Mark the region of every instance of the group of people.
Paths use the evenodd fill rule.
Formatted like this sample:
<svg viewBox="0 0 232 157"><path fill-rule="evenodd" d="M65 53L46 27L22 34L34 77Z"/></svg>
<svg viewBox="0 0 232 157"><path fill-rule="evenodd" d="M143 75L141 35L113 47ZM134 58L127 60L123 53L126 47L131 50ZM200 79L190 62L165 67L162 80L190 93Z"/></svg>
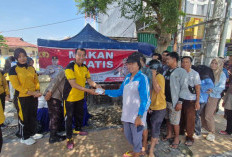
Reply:
<svg viewBox="0 0 232 157"><path fill-rule="evenodd" d="M38 97L44 96L48 104L48 109L50 120L49 124L50 134L49 143L59 142L67 139L67 149L74 149L74 143L73 134L86 136L88 132L82 130L83 119L85 115L86 101L84 96L85 92L94 95L104 94L113 97L123 96L122 114L121 119L125 136L128 141L133 147L133 151L126 152L123 156L126 157L132 156L137 157L148 152L150 157L154 156L155 145L158 144L161 125L166 123L167 133L161 140L171 142L170 148L177 149L180 143L179 135L186 135L185 145L190 146L194 144L194 138L198 138L203 133L208 132L206 139L210 141L215 141L215 129L214 114L222 94L226 87L228 90L223 98L227 120L228 118L226 131L220 131L221 134L232 134L232 106L231 102L232 88L230 85L232 81L232 54L229 61L225 63L225 70L229 73L228 78L223 71L224 60L220 58L214 58L211 62L209 67L204 65L194 66L192 64L193 59L189 56L179 57L178 53L165 51L162 54L154 53L150 62L146 65L146 59L141 53L137 52L132 53L126 60L126 64L128 72L119 89L115 90L105 90L98 84L92 80L88 69L84 63L86 56L86 50L79 48L75 50L75 60L69 63L65 69L60 68L51 81L44 93L40 93L40 87L38 79L38 75L32 65L28 63L28 59L26 51L21 48L17 48L14 53L14 57L17 61L16 65L10 68L9 75L10 81L15 91L14 98L19 120L19 126L20 142L27 145L31 145L35 143L37 139L42 138L42 135L36 132L37 120ZM9 98L9 89L3 74L0 77L0 94L1 102L0 113L4 110L5 97ZM148 131L151 132L151 144L149 152L147 149ZM65 121L65 125L66 137L58 134L63 126L63 121ZM93 88L91 89L85 87L86 82ZM96 89L103 89L103 93L98 93ZM4 116L0 114L0 123ZM180 59L181 67L177 66Z"/></svg>
<svg viewBox="0 0 232 157"><path fill-rule="evenodd" d="M136 52L129 56L127 60L127 66L129 73L118 90L105 90L105 95L113 97L123 96L123 100L122 115L121 119L123 123L124 134L129 143L133 146L133 151L129 151L124 154L124 157L132 156L136 157L149 151L149 157L154 157L154 152L155 146L158 142L160 134L160 129L165 120L167 131L166 136L162 137L162 141L168 141L171 143L170 148L177 149L180 143L179 135L186 135L186 140L184 144L191 147L194 143L194 139L200 137L202 133L207 133L206 140L211 141L215 141L215 126L214 117L221 95L225 91L226 84L231 84L231 75L232 55L229 61L230 67L225 70L229 73L228 79L223 71L224 60L220 58L213 58L209 67L204 65L192 66L193 59L189 56L184 56L180 58L176 52L163 51L162 56L160 54L154 53L150 62L146 66L146 59L141 53ZM231 134L231 115L229 115L232 110L231 99L231 92L232 86L228 86L229 89L224 97L224 105L226 109L227 125L226 131L220 131L221 134ZM149 129L151 133L151 141L150 150L147 150L147 139ZM178 66L179 59L181 67Z"/></svg>
<svg viewBox="0 0 232 157"><path fill-rule="evenodd" d="M19 120L18 122L19 130L17 133L17 137L19 137L21 143L28 145L32 145L39 139L43 137L43 135L38 133L37 125L38 126L37 112L38 110L38 99L44 96L46 101L47 101L50 120L49 124L50 134L49 143L61 142L67 138L67 148L72 149L74 145L72 134L87 135L88 133L82 130L83 120L86 113L86 102L84 98L84 92L87 92L91 94L98 95L94 89L85 88L86 80L93 88L100 88L102 87L91 80L89 70L83 63L85 59L86 53L85 49L78 49L75 51L76 57L75 61L69 63L65 70L59 67L58 72L54 69L48 68L44 73L53 74L50 82L44 93L40 93L40 86L38 78L38 74L33 66L25 50L21 48L17 48L14 52L14 58L17 64L11 67L8 73L10 82L15 91L14 93L13 102L17 110ZM1 102L5 102L5 96L9 98L9 89L5 78L2 73L1 82L0 94L6 94L0 98L4 98ZM4 117L3 110L5 105L3 103L0 108L0 122L2 122ZM64 119L65 123L66 136L59 135L58 132L60 132L64 126ZM53 57L54 63L58 58ZM2 144L2 139L1 137L0 144ZM55 62L53 66L58 65Z"/></svg>

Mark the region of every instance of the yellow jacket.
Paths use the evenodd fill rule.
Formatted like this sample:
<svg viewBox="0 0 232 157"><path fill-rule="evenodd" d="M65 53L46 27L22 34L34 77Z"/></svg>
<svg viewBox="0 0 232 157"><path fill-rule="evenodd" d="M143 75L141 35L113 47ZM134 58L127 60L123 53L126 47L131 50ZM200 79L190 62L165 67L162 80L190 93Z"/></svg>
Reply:
<svg viewBox="0 0 232 157"><path fill-rule="evenodd" d="M4 72L0 72L0 94L4 93L5 91L6 95L9 95L9 90L7 82L3 73Z"/></svg>
<svg viewBox="0 0 232 157"><path fill-rule="evenodd" d="M14 89L18 91L19 93L19 97L26 97L31 96L26 93L29 91L36 91L40 89L39 83L38 76L34 68L35 67L29 66L28 67L25 63L24 65L18 63L17 65L13 66L10 70L9 75L10 81Z"/></svg>
<svg viewBox="0 0 232 157"><path fill-rule="evenodd" d="M3 124L5 120L5 118L2 105L0 100L0 124Z"/></svg>
<svg viewBox="0 0 232 157"><path fill-rule="evenodd" d="M9 81L9 73L5 73L4 76L7 81Z"/></svg>

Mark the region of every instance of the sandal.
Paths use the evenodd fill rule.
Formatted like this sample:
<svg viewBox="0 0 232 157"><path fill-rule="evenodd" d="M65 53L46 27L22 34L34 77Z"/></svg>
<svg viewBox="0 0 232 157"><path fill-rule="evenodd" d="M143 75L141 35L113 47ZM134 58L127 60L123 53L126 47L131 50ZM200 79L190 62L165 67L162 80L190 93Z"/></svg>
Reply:
<svg viewBox="0 0 232 157"><path fill-rule="evenodd" d="M122 157L132 157L133 156L133 152L132 151L128 151L122 155L124 156Z"/></svg>
<svg viewBox="0 0 232 157"><path fill-rule="evenodd" d="M141 151L140 154L140 156L145 156L146 155L146 151Z"/></svg>
<svg viewBox="0 0 232 157"><path fill-rule="evenodd" d="M185 143L186 146L191 147L192 146L194 142L190 140L187 140Z"/></svg>
<svg viewBox="0 0 232 157"><path fill-rule="evenodd" d="M175 149L177 149L179 146L181 142L180 140L178 144L172 143L170 146L170 148ZM176 146L178 147L175 147Z"/></svg>
<svg viewBox="0 0 232 157"><path fill-rule="evenodd" d="M169 141L169 143L171 139L172 140L175 138L173 137L170 138L164 137L162 139L163 142Z"/></svg>

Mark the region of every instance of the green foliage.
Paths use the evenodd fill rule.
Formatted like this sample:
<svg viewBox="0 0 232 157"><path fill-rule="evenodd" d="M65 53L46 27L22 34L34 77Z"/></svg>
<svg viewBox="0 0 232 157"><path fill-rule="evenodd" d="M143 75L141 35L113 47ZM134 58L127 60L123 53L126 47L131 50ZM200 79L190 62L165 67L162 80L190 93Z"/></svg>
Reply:
<svg viewBox="0 0 232 157"><path fill-rule="evenodd" d="M75 6L77 6L79 13L83 14L86 13L92 15L98 15L100 13L106 14L107 6L109 4L113 4L111 3L115 1L116 0L76 0L74 1L78 4Z"/></svg>
<svg viewBox="0 0 232 157"><path fill-rule="evenodd" d="M179 17L184 15L183 12L179 11L179 5L181 1L182 0L74 0L76 1L79 12L80 13L86 13L92 15L97 15L100 13L106 14L107 8L108 10L107 6L113 3L116 3L121 9L121 16L125 17L129 19L133 19L135 21L139 21L149 25L149 28L156 31L158 36L162 33L173 33L177 31L177 26L180 21Z"/></svg>
<svg viewBox="0 0 232 157"><path fill-rule="evenodd" d="M3 36L1 34L0 36L0 47L4 46L5 47L9 47L5 44L3 43L6 42Z"/></svg>

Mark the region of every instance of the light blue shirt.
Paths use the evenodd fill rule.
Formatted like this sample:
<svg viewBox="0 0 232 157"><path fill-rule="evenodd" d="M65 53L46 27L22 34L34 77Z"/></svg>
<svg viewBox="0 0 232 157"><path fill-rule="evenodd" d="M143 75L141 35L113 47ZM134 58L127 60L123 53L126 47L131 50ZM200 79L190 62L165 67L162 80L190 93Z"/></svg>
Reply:
<svg viewBox="0 0 232 157"><path fill-rule="evenodd" d="M226 80L227 79L225 74L226 73L222 72L219 80L212 89L213 90L210 94L210 97L215 98L221 98L221 94L225 88Z"/></svg>
<svg viewBox="0 0 232 157"><path fill-rule="evenodd" d="M121 119L123 122L127 122L134 123L136 118L138 115L142 116L142 120L143 124L143 126L146 122L147 111L149 107L151 102L150 97L150 92L149 81L146 75L140 71L134 76L135 77L130 79L131 75L132 74L128 74L118 90L105 90L105 95L107 95L111 97L117 97L123 95L123 100L122 115Z"/></svg>

